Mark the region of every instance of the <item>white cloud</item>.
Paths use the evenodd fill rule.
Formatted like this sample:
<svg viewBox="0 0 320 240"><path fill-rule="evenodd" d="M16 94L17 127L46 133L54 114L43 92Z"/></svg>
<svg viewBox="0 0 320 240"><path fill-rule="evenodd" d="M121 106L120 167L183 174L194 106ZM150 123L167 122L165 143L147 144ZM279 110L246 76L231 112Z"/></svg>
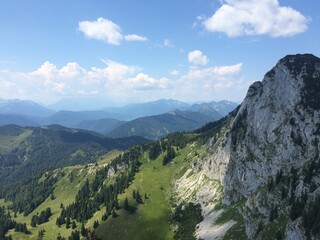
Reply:
<svg viewBox="0 0 320 240"><path fill-rule="evenodd" d="M125 80L125 83L128 87L136 89L149 89L155 87L156 83L156 80L153 78L143 73L140 73L135 76L135 77Z"/></svg>
<svg viewBox="0 0 320 240"><path fill-rule="evenodd" d="M195 81L209 79L219 80L224 80L228 77L239 74L241 71L243 63L238 63L238 64L227 66L218 66L206 68L196 69L190 69L188 73L182 76L180 80L183 82L184 80L191 81Z"/></svg>
<svg viewBox="0 0 320 240"><path fill-rule="evenodd" d="M129 78L125 80L124 81L125 86L136 90L154 90L159 89L157 90L169 88L171 86L170 81L169 79L165 78L161 78L158 80L155 79L143 73L140 73L135 76L136 77Z"/></svg>
<svg viewBox="0 0 320 240"><path fill-rule="evenodd" d="M292 36L306 31L307 27L308 19L299 12L289 7L280 6L278 0L231 0L223 0L222 5L214 14L203 22L204 27L209 31L216 32L224 32L230 37L234 37L246 35L269 35L273 37L283 37Z"/></svg>
<svg viewBox="0 0 320 240"><path fill-rule="evenodd" d="M200 65L204 66L205 65L208 63L208 59L207 56L202 53L202 52L198 50L194 50L194 51L188 53L188 59L191 64L196 65Z"/></svg>
<svg viewBox="0 0 320 240"><path fill-rule="evenodd" d="M174 47L174 45L171 40L167 39L164 39L163 44L164 47Z"/></svg>
<svg viewBox="0 0 320 240"><path fill-rule="evenodd" d="M195 101L219 99L239 100L239 96L245 96L246 90L250 83L244 80L241 74L243 66L241 62L233 65L219 66L209 66L199 65L188 68L186 66L168 71L172 75L167 78L154 76L145 72L140 66L128 65L110 60L102 60L101 66L97 66L89 68L82 66L76 62L71 62L67 63L62 66L58 66L51 62L46 61L33 71L25 72L0 71L0 80L1 98L13 98L28 99L43 102L53 102L65 98L91 98L103 100L107 103L114 102L121 103L155 100L161 98L172 98L187 101ZM200 56L205 56L202 52Z"/></svg>
<svg viewBox="0 0 320 240"><path fill-rule="evenodd" d="M169 74L173 76L176 76L180 74L179 70L174 69L174 70L169 71Z"/></svg>
<svg viewBox="0 0 320 240"><path fill-rule="evenodd" d="M225 66L200 67L196 68L190 68L188 72L182 75L177 81L174 88L181 99L193 99L193 101L197 100L201 101L205 100L220 99L227 99L233 101L240 101L239 97L244 96L248 86L249 86L250 82L244 80L241 74L243 64L241 63Z"/></svg>
<svg viewBox="0 0 320 240"><path fill-rule="evenodd" d="M122 40L129 41L146 41L147 39L146 37L135 34L123 35L120 26L116 24L110 20L101 17L94 21L83 21L79 22L79 26L78 29L85 34L86 37L98 40L101 40L109 44L114 45L119 45Z"/></svg>
<svg viewBox="0 0 320 240"><path fill-rule="evenodd" d="M66 66L62 67L59 71L59 76L63 77L61 78L66 78L70 79L71 78L75 78L84 74L85 73L85 69L84 69L77 64L78 63L73 62L72 63L68 63Z"/></svg>
<svg viewBox="0 0 320 240"><path fill-rule="evenodd" d="M234 65L228 66L215 67L212 69L212 73L219 75L232 75L240 73L241 69L243 64L241 63L239 63Z"/></svg>
<svg viewBox="0 0 320 240"><path fill-rule="evenodd" d="M103 62L108 66L105 68L101 69L97 68L93 68L91 72L100 74L99 78L100 77L104 77L112 81L117 81L121 80L127 76L134 74L134 73L140 69L141 68L139 68L135 66L130 66L119 63L110 60L104 61L103 59Z"/></svg>
<svg viewBox="0 0 320 240"><path fill-rule="evenodd" d="M11 98L30 99L41 102L54 101L66 97L89 96L94 96L115 101L121 101L129 97L143 97L146 92L155 92L170 87L170 80L165 78L156 79L142 72L140 67L136 66L131 66L109 60L102 60L105 65L104 67L93 67L89 69L85 69L75 62L68 63L60 68L48 61L44 62L39 68L34 71L28 72L20 72L0 71L0 86L2 98Z"/></svg>
<svg viewBox="0 0 320 240"><path fill-rule="evenodd" d="M145 41L149 40L145 37L134 34L131 34L127 35L124 37L126 41Z"/></svg>
<svg viewBox="0 0 320 240"><path fill-rule="evenodd" d="M88 38L93 38L93 39L105 41L107 43L115 45L118 45L123 38L123 35L122 35L120 26L107 19L101 17L94 21L83 21L79 22L79 30L83 32Z"/></svg>

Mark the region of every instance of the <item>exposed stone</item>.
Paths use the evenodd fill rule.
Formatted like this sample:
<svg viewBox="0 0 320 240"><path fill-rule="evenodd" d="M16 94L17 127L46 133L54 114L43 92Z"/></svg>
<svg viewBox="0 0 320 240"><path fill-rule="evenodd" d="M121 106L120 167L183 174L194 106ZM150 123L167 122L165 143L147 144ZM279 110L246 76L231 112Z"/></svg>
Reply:
<svg viewBox="0 0 320 240"><path fill-rule="evenodd" d="M222 200L224 204L231 204L244 197L247 199L246 207L241 211L246 223L246 233L250 239L255 239L258 226L257 220L252 213L259 215L263 224L267 223L270 212L271 205L278 200L272 195L263 194L259 188L267 185L269 179L274 179L277 173L281 170L288 175L292 167L299 169L319 155L320 149L318 143L320 139L319 135L320 117L320 59L310 54L304 55L290 55L280 60L275 67L266 74L262 82L256 82L251 85L245 98L235 117L231 117L231 124L227 130L228 134L222 134L222 138L218 139L214 135L208 143L209 148L207 157L196 164L200 170L193 177L198 178L200 186L193 200L200 202L203 207L208 205L202 202L210 199L200 196L215 195L209 188L203 187L200 178L206 177L211 180L218 180L223 187L223 195ZM303 239L304 234L299 218L296 222L288 224L285 233L285 239ZM298 198L306 189L301 178L295 192ZM212 217L206 208L204 223ZM287 209L283 208L281 214L288 214ZM197 189L196 185L192 185L192 189ZM267 198L269 202L264 202L263 198ZM193 184L199 184L194 179ZM186 188L186 193L191 190Z"/></svg>

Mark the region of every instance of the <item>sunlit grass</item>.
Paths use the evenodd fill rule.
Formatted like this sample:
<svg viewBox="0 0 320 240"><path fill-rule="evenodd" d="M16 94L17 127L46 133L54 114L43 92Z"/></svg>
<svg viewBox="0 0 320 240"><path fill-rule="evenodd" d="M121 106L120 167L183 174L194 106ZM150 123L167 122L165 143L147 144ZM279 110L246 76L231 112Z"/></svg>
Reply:
<svg viewBox="0 0 320 240"><path fill-rule="evenodd" d="M118 217L113 219L110 215L108 220L100 225L97 230L97 233L105 239L116 239L120 240L129 239L135 239L139 240L150 239L173 239L173 231L170 223L171 211L168 197L171 195L172 188L171 184L175 178L176 178L186 171L188 164L187 155L191 152L193 147L187 147L179 151L179 156L176 157L173 162L165 166L162 165L163 155L154 161L150 161L146 158L144 159L144 163L141 167L139 172L137 173L133 182L125 192L119 196L119 200L120 206L123 206L124 199L128 197L129 205L137 208L135 213L132 214L127 212L122 209L117 211ZM133 190L140 192L144 202L143 204L137 204L132 195Z"/></svg>

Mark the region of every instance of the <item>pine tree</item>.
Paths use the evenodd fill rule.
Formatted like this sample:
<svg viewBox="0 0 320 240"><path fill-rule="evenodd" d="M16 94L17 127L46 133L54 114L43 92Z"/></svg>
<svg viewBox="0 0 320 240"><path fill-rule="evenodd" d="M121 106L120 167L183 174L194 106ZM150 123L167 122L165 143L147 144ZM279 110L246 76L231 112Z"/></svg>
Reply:
<svg viewBox="0 0 320 240"><path fill-rule="evenodd" d="M136 199L136 192L137 191L133 190L133 199Z"/></svg>
<svg viewBox="0 0 320 240"><path fill-rule="evenodd" d="M72 229L75 229L77 226L74 220L72 222Z"/></svg>
<svg viewBox="0 0 320 240"><path fill-rule="evenodd" d="M38 221L38 216L34 215L33 217L32 215L31 224L30 223L31 227L36 227L37 224L39 220Z"/></svg>
<svg viewBox="0 0 320 240"><path fill-rule="evenodd" d="M136 202L140 204L142 204L143 203L142 198L139 192L140 191L137 191L136 196Z"/></svg>
<svg viewBox="0 0 320 240"><path fill-rule="evenodd" d="M99 225L99 223L97 219L95 222L94 220L93 228L96 229Z"/></svg>
<svg viewBox="0 0 320 240"><path fill-rule="evenodd" d="M123 209L127 211L129 210L129 205L128 200L129 199L125 198Z"/></svg>
<svg viewBox="0 0 320 240"><path fill-rule="evenodd" d="M85 237L87 233L87 231L85 227L84 228L84 224L82 221L81 234L84 238Z"/></svg>
<svg viewBox="0 0 320 240"><path fill-rule="evenodd" d="M117 215L115 211L115 209L113 209L112 213L112 217L115 218L117 217Z"/></svg>
<svg viewBox="0 0 320 240"><path fill-rule="evenodd" d="M69 229L70 227L71 221L70 223L70 218L71 217L67 216L66 221L66 228Z"/></svg>

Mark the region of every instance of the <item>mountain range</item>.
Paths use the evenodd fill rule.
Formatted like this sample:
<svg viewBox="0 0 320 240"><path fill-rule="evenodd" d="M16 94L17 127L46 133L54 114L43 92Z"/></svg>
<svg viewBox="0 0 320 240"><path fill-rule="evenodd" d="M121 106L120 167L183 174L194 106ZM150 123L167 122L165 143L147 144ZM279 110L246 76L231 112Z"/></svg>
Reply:
<svg viewBox="0 0 320 240"><path fill-rule="evenodd" d="M2 100L0 106L0 125L13 124L24 126L44 126L54 124L58 124L66 127L83 129L97 132L101 134L116 137L131 136L136 135L152 139L157 139L168 133L179 131L189 131L199 127L205 123L219 119L235 108L237 104L226 101L197 104L191 105L181 102L173 100L163 100L165 99L152 102L137 104L133 104L122 107L107 108L99 111L86 110L88 111L71 111L63 110L55 112L31 101L13 100ZM139 131L141 124L145 127L145 131ZM170 112L176 113L174 118Z"/></svg>
<svg viewBox="0 0 320 240"><path fill-rule="evenodd" d="M176 110L171 112L158 115L151 116L138 118L134 120L130 121L119 126L108 133L107 132L107 136L114 137L142 136L148 139L156 140L170 133L175 132L179 132L188 131L196 129L209 122L217 120L223 117L215 111L209 111L204 114L204 113L194 111L182 111Z"/></svg>

